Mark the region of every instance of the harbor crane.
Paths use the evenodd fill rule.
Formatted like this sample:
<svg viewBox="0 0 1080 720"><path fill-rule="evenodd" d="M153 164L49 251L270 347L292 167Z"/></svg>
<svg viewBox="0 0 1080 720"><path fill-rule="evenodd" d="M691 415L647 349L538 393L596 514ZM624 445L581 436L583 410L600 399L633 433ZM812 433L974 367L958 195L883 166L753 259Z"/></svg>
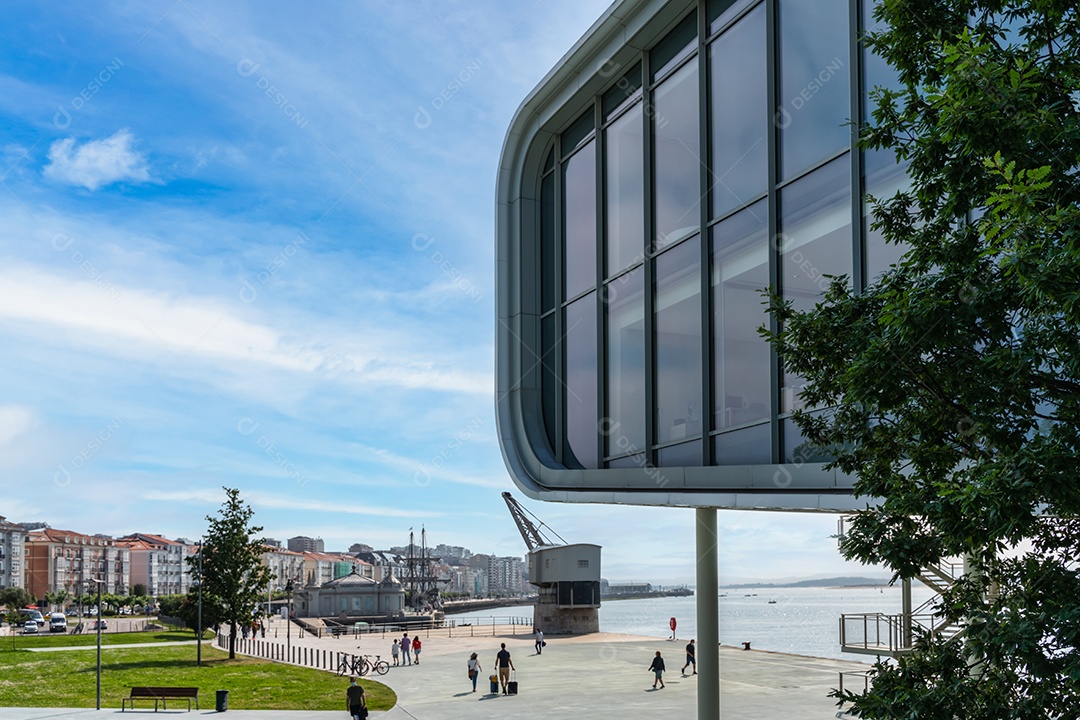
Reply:
<svg viewBox="0 0 1080 720"><path fill-rule="evenodd" d="M598 609L600 605L600 545L584 543L570 544L533 514L518 504L509 492L503 492L502 496L528 549L528 578L530 583L538 588L537 601L534 610L534 624L549 635L599 632ZM545 528L557 541L544 532Z"/></svg>
<svg viewBox="0 0 1080 720"><path fill-rule="evenodd" d="M518 504L509 492L503 492L502 496L530 552L541 546L567 545L565 540L549 527L548 530L561 542L555 543L543 533L541 528L547 527L539 518ZM536 522L530 520L530 515Z"/></svg>

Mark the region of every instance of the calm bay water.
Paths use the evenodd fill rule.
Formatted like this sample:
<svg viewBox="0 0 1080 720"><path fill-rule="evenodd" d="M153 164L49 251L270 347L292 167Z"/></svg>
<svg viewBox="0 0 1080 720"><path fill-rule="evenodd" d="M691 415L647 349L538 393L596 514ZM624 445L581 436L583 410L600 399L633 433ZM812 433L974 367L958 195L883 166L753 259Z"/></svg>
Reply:
<svg viewBox="0 0 1080 720"><path fill-rule="evenodd" d="M771 588L721 589L718 600L720 640L725 645L738 646L749 640L754 649L771 650L811 656L858 660L860 656L843 653L839 650L839 618L842 613L882 612L898 613L902 605L899 586L879 588ZM601 631L670 638L669 619L675 616L677 623L676 637L682 641L696 636L696 613L695 596L622 600L604 599L599 614ZM516 606L481 612L463 613L463 617L482 618L531 615L532 606ZM915 584L912 594L915 607L932 595L928 589Z"/></svg>

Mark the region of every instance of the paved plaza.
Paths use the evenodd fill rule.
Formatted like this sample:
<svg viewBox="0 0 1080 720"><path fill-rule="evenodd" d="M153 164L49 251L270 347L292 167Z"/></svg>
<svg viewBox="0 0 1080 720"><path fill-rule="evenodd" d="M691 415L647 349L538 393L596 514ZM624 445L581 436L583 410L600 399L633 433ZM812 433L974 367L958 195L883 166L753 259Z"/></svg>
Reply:
<svg viewBox="0 0 1080 720"><path fill-rule="evenodd" d="M398 693L398 703L392 710L371 714L389 720L448 720L490 718L563 719L584 716L594 720L625 720L642 717L696 718L696 676L681 677L685 642L603 633L571 638L547 637L548 644L541 656L535 655L531 635L490 635L490 627L484 637L424 637L420 665L393 667L387 675L376 678ZM837 685L838 671L867 670L863 663L722 647L720 652L721 710L724 720L763 719L805 720L833 718L838 710L826 693ZM5 720L95 720L153 713L153 710L89 710L3 708L0 713ZM294 645L389 656L390 636L370 635L359 638L321 639L309 636L290 639ZM490 695L487 680L501 641L511 652L521 690L518 696ZM347 718L345 712L249 711L230 709L227 715L238 720L275 720L287 718ZM652 690L652 673L646 669L658 649L666 660L665 690ZM214 688L205 688L201 711L170 710L157 715L214 715ZM477 651L483 670L475 694L467 677L466 660ZM343 706L347 679L342 679Z"/></svg>

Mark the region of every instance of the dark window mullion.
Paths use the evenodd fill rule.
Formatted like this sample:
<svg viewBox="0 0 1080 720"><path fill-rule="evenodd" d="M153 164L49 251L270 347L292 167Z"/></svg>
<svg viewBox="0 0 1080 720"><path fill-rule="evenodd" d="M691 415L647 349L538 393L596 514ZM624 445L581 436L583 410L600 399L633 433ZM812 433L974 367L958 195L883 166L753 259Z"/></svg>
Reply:
<svg viewBox="0 0 1080 720"><path fill-rule="evenodd" d="M555 266L554 270L556 310L554 335L556 348L544 348L545 355L544 361L555 363L556 387L548 389L555 393L555 436L556 444L553 450L559 464L565 466L566 429L565 416L565 393L561 391L565 381L565 335L564 274L563 270L565 253L564 240L564 227L565 221L563 203L563 166L561 160L562 140L561 135L556 137L555 148L556 152L554 201L555 205Z"/></svg>
<svg viewBox="0 0 1080 720"><path fill-rule="evenodd" d="M767 139L768 173L768 235L770 239L769 270L770 285L775 293L781 293L780 260L779 244L775 242L779 231L778 193L776 187L779 176L779 123L773 122ZM776 119L778 110L777 104L779 67L777 59L778 45L777 39L778 33L778 0L765 0L766 24L766 73L769 85L767 96L769 118ZM780 406L780 383L781 363L774 349L770 354L770 395L771 399L770 426L772 462L780 462L781 458L779 410ZM778 324L774 315L770 314L768 321L770 332L777 332Z"/></svg>
<svg viewBox="0 0 1080 720"><path fill-rule="evenodd" d="M702 394L700 400L702 450L701 465L708 466L712 464L710 434L713 428L712 395L713 341L711 332L712 312L710 245L707 227L711 210L710 173L711 144L710 139L709 65L705 40L708 33L705 3L698 3L698 49L697 53L699 89L698 101L699 109L699 194L699 250L700 266L699 281L701 344L701 366Z"/></svg>
<svg viewBox="0 0 1080 720"><path fill-rule="evenodd" d="M606 269L606 204L605 173L607 149L605 131L597 130L595 135L597 146L595 157L596 201L596 271L594 284L597 289L595 306L597 335L597 407L596 418L600 419L597 425L597 453L599 469L604 467L604 458L608 453L606 436L600 433L600 429L609 427L610 423L603 421L607 411L607 338L606 305L603 280ZM594 124L598 129L602 124L602 114L601 99L598 95L594 100Z"/></svg>
<svg viewBox="0 0 1080 720"><path fill-rule="evenodd" d="M652 84L643 83L643 101L645 109L642 134L643 144L644 202L643 222L645 227L644 238L644 309L643 314L645 345L645 446L643 450L646 462L655 464L656 454L653 447L656 435L655 408L655 381L654 262L652 255L654 233L653 222L655 195L653 179L653 131L655 111ZM642 79L651 77L649 52L642 52Z"/></svg>
<svg viewBox="0 0 1080 720"><path fill-rule="evenodd" d="M858 135L864 121L863 105L862 50L861 32L864 23L861 14L862 0L849 0L850 37L857 39L849 43L850 93L850 116L853 120L850 143L851 147L851 195L853 270L852 283L854 292L860 293L864 290L866 280L865 275L866 269L864 248L863 195L865 191L863 183L863 155L857 145Z"/></svg>

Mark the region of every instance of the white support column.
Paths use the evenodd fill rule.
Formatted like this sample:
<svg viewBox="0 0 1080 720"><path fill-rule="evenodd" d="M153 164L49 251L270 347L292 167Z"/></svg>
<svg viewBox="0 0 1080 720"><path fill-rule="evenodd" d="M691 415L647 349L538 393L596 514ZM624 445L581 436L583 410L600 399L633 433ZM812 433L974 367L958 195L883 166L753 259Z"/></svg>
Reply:
<svg viewBox="0 0 1080 720"><path fill-rule="evenodd" d="M715 508L699 508L695 510L696 528L696 575L697 579L696 596L697 642L696 658L699 669L697 703L697 720L717 720L720 716L720 688L718 610L718 549L717 512Z"/></svg>

